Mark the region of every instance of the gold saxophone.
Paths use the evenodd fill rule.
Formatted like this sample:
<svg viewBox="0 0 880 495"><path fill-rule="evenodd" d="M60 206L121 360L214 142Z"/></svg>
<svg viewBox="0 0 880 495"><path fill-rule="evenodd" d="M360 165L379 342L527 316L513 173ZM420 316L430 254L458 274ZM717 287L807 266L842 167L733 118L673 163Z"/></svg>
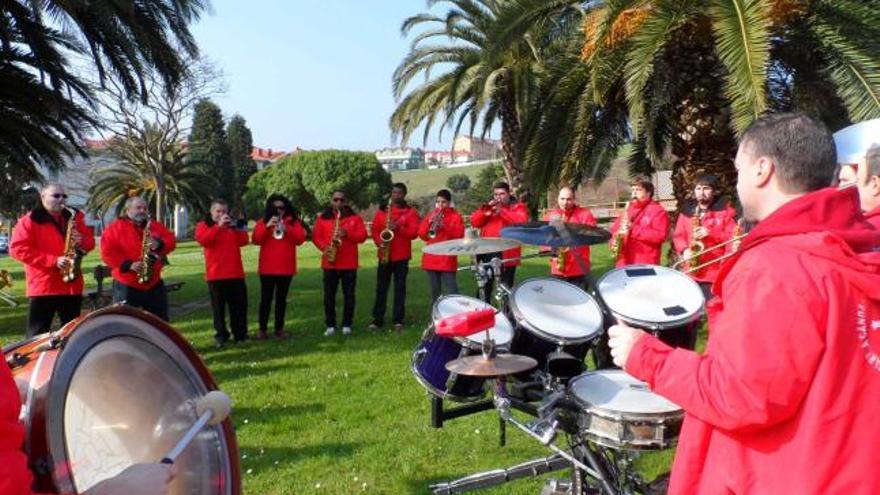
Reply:
<svg viewBox="0 0 880 495"><path fill-rule="evenodd" d="M63 257L67 258L72 261L61 268L62 281L66 283L71 283L75 281L81 272L81 264L82 254L77 248L73 240L73 233L76 227L75 222L77 211L70 207L64 205L64 209L71 214L66 226L65 239Z"/></svg>
<svg viewBox="0 0 880 495"><path fill-rule="evenodd" d="M338 250L342 243L342 240L338 238L341 219L341 211L339 208L335 208L336 211L335 216L335 220L330 242L324 253L328 263L333 264L335 263Z"/></svg>
<svg viewBox="0 0 880 495"><path fill-rule="evenodd" d="M629 208L627 205L622 214L618 230L613 239L610 248L613 259L618 262L623 253L623 249L630 230Z"/></svg>
<svg viewBox="0 0 880 495"><path fill-rule="evenodd" d="M691 222L692 231L691 236L691 241L688 248L691 252L691 255L689 263L690 266L698 266L700 263L700 255L705 249L705 244L701 241L696 239L696 234L701 225L702 218L705 213L698 205L694 212Z"/></svg>
<svg viewBox="0 0 880 495"><path fill-rule="evenodd" d="M439 212L435 213L431 221L429 229L427 234L429 239L435 239L437 236L439 231L442 226L444 217L445 208L439 210Z"/></svg>
<svg viewBox="0 0 880 495"><path fill-rule="evenodd" d="M141 265L137 273L137 282L141 284L147 284L152 277L154 270L154 263L158 258L152 251L152 240L150 228L150 217L147 216L142 238L141 253L140 259Z"/></svg>
<svg viewBox="0 0 880 495"><path fill-rule="evenodd" d="M744 230L743 223L743 219L739 219L736 224L735 228L733 232L730 240L731 244L730 252L735 254L738 250L742 241Z"/></svg>
<svg viewBox="0 0 880 495"><path fill-rule="evenodd" d="M389 199L386 210L386 221L385 228L381 231L379 235L381 242L378 251L378 262L381 264L390 262L390 244L395 235L392 229L392 198Z"/></svg>
<svg viewBox="0 0 880 495"><path fill-rule="evenodd" d="M556 271L563 272L566 265L568 257L571 255L570 248L566 246L567 247L562 247L557 250L556 256L554 259L555 267ZM562 222L566 221L564 213L561 218L557 217L556 219Z"/></svg>

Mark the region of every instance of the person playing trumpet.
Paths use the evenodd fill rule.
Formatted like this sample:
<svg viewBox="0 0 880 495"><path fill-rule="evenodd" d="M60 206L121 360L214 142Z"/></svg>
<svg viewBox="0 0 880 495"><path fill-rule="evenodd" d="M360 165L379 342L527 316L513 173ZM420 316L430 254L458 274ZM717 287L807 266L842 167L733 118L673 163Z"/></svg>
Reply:
<svg viewBox="0 0 880 495"><path fill-rule="evenodd" d="M631 200L624 211L615 221L610 230L612 235L610 246L613 252L617 251L616 267L621 267L633 264L659 264L661 256L661 247L667 236L669 225L669 219L664 207L653 199L654 185L649 180L641 178L634 181L631 186Z"/></svg>
<svg viewBox="0 0 880 495"><path fill-rule="evenodd" d="M590 270L590 252L589 245L572 248L564 247L558 249L555 254L550 260L551 274L556 277L583 288L587 289ZM559 191L557 200L558 208L548 210L543 217L545 221L585 225L595 227L598 223L589 208L581 207L576 203L574 189L568 186L563 186Z"/></svg>
<svg viewBox="0 0 880 495"><path fill-rule="evenodd" d="M462 238L465 230L463 218L451 204L452 196L449 190L443 189L437 192L434 211L424 217L419 227L418 236L429 245L439 242ZM421 266L427 275L431 293L431 305L440 297L443 285L447 294L457 294L459 291L456 277L458 265L456 256L435 255L424 253L422 257Z"/></svg>
<svg viewBox="0 0 880 495"><path fill-rule="evenodd" d="M27 337L49 331L56 312L62 326L80 315L84 282L81 273L75 273L71 281L65 282L62 277L62 271L74 266L76 261L68 251L75 251L83 255L95 248L95 242L92 229L86 225L83 213L66 206L67 195L62 184L49 183L40 190L40 204L19 220L13 230L9 252L11 257L24 264L28 297L30 301L27 329ZM66 247L68 238L71 245Z"/></svg>
<svg viewBox="0 0 880 495"><path fill-rule="evenodd" d="M407 187L402 183L395 183L392 188L389 202L377 212L371 225L371 235L378 248L377 252L378 260L376 276L377 282L372 321L369 326L369 330L376 331L383 327L388 293L393 275L394 289L394 298L392 316L393 329L398 332L402 331L404 325L406 294L406 282L409 266L409 261L412 256L412 240L418 236L419 218L418 212L406 202Z"/></svg>
<svg viewBox="0 0 880 495"><path fill-rule="evenodd" d="M261 290L259 310L259 339L264 340L268 338L269 315L273 297L275 301L274 334L277 339L285 339L289 334L284 330L287 305L287 296L292 279L297 271L297 247L306 241L306 232L296 210L285 196L275 193L267 198L263 217L256 222L252 236L252 242L260 247L258 269Z"/></svg>
<svg viewBox="0 0 880 495"><path fill-rule="evenodd" d="M169 313L166 289L161 274L165 257L175 249L176 243L174 235L158 221L149 218L147 202L137 195L126 200L125 217L113 221L106 229L101 237L100 253L103 260L112 270L113 281L113 300L141 308L169 322Z"/></svg>
<svg viewBox="0 0 880 495"><path fill-rule="evenodd" d="M319 215L315 223L312 243L323 253L321 261L323 272L323 296L326 330L324 336L332 336L336 330L336 312L335 303L336 293L341 281L343 296L342 334L346 335L351 334L355 307L357 270L358 266L358 245L366 240L367 233L363 220L346 202L345 192L336 190L332 195L332 204Z"/></svg>
<svg viewBox="0 0 880 495"><path fill-rule="evenodd" d="M721 248L711 249L715 245L731 240L737 225L736 212L730 204L718 196L716 176L699 171L694 178L694 199L686 202L678 218L673 236L673 244L676 252L680 254L682 260L692 260L684 264L690 267L712 263L705 267L688 273L700 285L706 298L710 298L710 289L722 264L710 262L723 256L728 249Z"/></svg>

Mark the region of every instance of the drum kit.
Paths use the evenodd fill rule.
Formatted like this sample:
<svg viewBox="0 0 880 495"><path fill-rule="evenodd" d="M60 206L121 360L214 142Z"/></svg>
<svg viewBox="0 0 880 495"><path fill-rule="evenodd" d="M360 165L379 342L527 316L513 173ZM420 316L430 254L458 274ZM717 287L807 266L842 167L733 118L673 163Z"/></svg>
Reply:
<svg viewBox="0 0 880 495"><path fill-rule="evenodd" d="M557 278L530 278L511 288L499 283L494 321L476 329L459 324L458 332L447 330L465 314L493 308L482 300L460 295L443 296L434 304L432 321L412 357L412 372L431 395L433 427L441 427L444 420L495 408L499 413L503 446L505 424L511 424L552 451L552 455L528 461L509 468L478 473L429 487L436 494L461 493L569 468L571 474L567 480L548 480L541 494L550 495L664 493L665 477L647 482L633 469L633 461L644 452L674 447L684 414L678 406L651 392L646 384L618 369L586 370L585 356L599 344L607 328L619 321L650 331L671 345L693 349L705 302L699 286L683 273L656 265L633 265L608 271L587 291ZM522 243L553 248L570 248L606 242L611 234L600 228L558 223L535 222L503 228L501 238L483 239L472 233L463 239L441 242L425 247L425 252L450 255L499 253L493 260L471 264L480 288L482 278L498 275L504 260L499 252ZM469 403L444 411L442 400ZM558 432L567 438L567 449L555 444ZM515 417L513 409L531 417L526 423Z"/></svg>

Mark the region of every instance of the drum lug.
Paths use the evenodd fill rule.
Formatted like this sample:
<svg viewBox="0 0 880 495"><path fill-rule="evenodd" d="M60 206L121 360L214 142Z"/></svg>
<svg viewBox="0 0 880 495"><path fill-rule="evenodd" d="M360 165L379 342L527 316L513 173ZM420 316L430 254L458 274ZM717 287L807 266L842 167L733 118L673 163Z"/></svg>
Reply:
<svg viewBox="0 0 880 495"><path fill-rule="evenodd" d="M38 477L44 477L52 474L51 468L51 464L46 457L39 457L30 462L30 467L32 472Z"/></svg>
<svg viewBox="0 0 880 495"><path fill-rule="evenodd" d="M6 357L7 364L11 369L15 369L23 366L30 362L28 355L23 355L19 353L14 353Z"/></svg>

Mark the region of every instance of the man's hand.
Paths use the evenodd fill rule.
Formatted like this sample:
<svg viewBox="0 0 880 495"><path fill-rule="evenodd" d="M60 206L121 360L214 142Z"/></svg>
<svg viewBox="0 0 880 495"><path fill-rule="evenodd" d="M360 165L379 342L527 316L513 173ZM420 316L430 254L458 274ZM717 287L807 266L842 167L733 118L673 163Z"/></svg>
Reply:
<svg viewBox="0 0 880 495"><path fill-rule="evenodd" d="M347 232L345 228L339 227L337 230L337 234L334 239L338 239L340 240L347 236Z"/></svg>
<svg viewBox="0 0 880 495"><path fill-rule="evenodd" d="M74 245L74 246L78 247L81 245L82 239L82 234L74 227L72 232L71 235L71 239Z"/></svg>
<svg viewBox="0 0 880 495"><path fill-rule="evenodd" d="M693 233L696 240L700 240L708 236L708 231L706 228L701 226L701 227L696 228Z"/></svg>
<svg viewBox="0 0 880 495"><path fill-rule="evenodd" d="M73 262L70 258L62 256L61 256L56 259L56 266L60 269L64 269L73 263Z"/></svg>
<svg viewBox="0 0 880 495"><path fill-rule="evenodd" d="M169 491L169 484L177 474L173 465L156 463L154 464L136 464L127 468L115 477L101 482L87 491L82 495L167 495Z"/></svg>
<svg viewBox="0 0 880 495"><path fill-rule="evenodd" d="M157 251L159 248L159 242L157 239L153 238L152 238L150 242L150 250L153 251Z"/></svg>
<svg viewBox="0 0 880 495"><path fill-rule="evenodd" d="M129 270L133 272L140 272L140 271L143 267L143 262L141 261L135 261L130 265Z"/></svg>
<svg viewBox="0 0 880 495"><path fill-rule="evenodd" d="M609 339L609 345L614 364L622 368L624 368L632 348L646 332L629 326L618 321L618 324L611 326L608 331Z"/></svg>

